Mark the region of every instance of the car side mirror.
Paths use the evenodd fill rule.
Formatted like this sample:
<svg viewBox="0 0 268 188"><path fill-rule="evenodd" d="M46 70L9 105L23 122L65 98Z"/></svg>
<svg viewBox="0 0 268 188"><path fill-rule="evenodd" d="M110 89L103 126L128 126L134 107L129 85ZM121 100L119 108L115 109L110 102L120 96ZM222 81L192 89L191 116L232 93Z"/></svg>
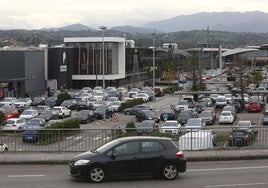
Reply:
<svg viewBox="0 0 268 188"><path fill-rule="evenodd" d="M111 158L114 159L115 159L117 155L114 153L112 153Z"/></svg>

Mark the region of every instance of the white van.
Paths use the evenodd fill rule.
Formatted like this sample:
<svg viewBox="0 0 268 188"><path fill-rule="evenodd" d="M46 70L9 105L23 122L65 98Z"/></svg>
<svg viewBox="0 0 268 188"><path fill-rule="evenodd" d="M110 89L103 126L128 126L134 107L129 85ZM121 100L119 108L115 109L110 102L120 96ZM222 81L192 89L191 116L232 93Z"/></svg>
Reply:
<svg viewBox="0 0 268 188"><path fill-rule="evenodd" d="M216 104L216 108L222 108L227 105L227 100L225 96L221 95L219 95L216 99L215 106Z"/></svg>
<svg viewBox="0 0 268 188"><path fill-rule="evenodd" d="M193 132L189 132L183 135L179 138L179 148L182 150L198 150L207 149L211 149L216 145L215 142L215 137L212 130L198 130L200 131Z"/></svg>

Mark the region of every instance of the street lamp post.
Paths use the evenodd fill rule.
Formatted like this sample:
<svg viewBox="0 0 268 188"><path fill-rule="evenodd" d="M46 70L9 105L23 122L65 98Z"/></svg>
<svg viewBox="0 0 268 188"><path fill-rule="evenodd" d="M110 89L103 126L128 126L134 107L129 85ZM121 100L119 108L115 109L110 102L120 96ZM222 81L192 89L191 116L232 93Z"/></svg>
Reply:
<svg viewBox="0 0 268 188"><path fill-rule="evenodd" d="M155 100L155 68L156 70L155 63L155 34L153 34L153 100Z"/></svg>
<svg viewBox="0 0 268 188"><path fill-rule="evenodd" d="M102 30L102 62L103 60L102 64L102 68L103 80L103 104L106 104L104 103L105 101L105 65L104 61L105 63L104 59L105 61L104 54L104 31L108 28L105 26L101 26L98 28ZM107 119L106 118L105 115L106 117L106 109L104 109L103 112L104 113L103 116L103 120Z"/></svg>

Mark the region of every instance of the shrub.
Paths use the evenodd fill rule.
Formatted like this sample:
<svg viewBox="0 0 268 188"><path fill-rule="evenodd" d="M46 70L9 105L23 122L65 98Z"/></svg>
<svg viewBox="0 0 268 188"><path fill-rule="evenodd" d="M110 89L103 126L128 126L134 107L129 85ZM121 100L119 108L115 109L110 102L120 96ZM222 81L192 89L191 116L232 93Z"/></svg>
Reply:
<svg viewBox="0 0 268 188"><path fill-rule="evenodd" d="M62 93L60 93L57 97L57 103L56 101L57 104L55 105L59 105L65 100L73 98L67 93L65 92Z"/></svg>
<svg viewBox="0 0 268 188"><path fill-rule="evenodd" d="M66 121L53 124L49 127L46 127L38 131L38 143L41 144L49 144L60 141L62 138L68 136L78 134L80 131L79 127L80 121L80 120L76 118L72 118L68 120L66 120ZM53 130L54 129L56 130ZM67 130L64 130L65 129Z"/></svg>

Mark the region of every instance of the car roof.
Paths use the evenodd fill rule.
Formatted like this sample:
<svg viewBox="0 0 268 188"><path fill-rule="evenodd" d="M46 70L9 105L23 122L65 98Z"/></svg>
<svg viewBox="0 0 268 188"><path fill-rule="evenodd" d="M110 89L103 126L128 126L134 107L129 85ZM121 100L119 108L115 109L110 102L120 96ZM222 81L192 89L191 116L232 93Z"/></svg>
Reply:
<svg viewBox="0 0 268 188"><path fill-rule="evenodd" d="M130 137L125 137L117 139L119 142L131 141L136 140L136 141L143 140L171 140L171 138L166 137L162 137L146 136L132 136Z"/></svg>

